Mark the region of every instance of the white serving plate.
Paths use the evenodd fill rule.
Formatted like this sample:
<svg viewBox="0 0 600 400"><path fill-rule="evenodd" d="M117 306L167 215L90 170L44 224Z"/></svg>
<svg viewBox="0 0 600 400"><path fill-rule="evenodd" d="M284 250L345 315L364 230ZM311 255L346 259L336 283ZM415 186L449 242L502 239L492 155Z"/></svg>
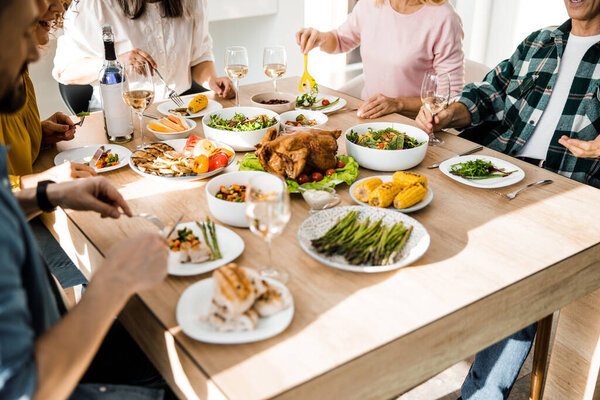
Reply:
<svg viewBox="0 0 600 400"><path fill-rule="evenodd" d="M183 292L178 302L176 310L176 320L185 334L193 339L207 343L220 344L237 344L255 342L270 338L284 331L292 321L294 313L294 304L276 314L266 318L260 318L255 330L240 332L221 332L216 330L204 317L208 315L209 306L213 297L213 278L207 278L192 285ZM278 281L268 278L263 278L272 285L284 290L288 290L283 284Z"/></svg>
<svg viewBox="0 0 600 400"><path fill-rule="evenodd" d="M347 153L355 159L361 167L377 171L384 171L389 172L401 170L406 170L414 167L421 163L425 157L428 147L428 143L429 137L427 133L416 127L409 125L399 123L383 122L374 122L357 125L350 128L344 133L344 137ZM375 131L390 128L404 133L420 142L426 142L421 145L412 149L394 150L386 150L369 148L355 144L348 140L347 136L352 130L359 134L367 133L370 127Z"/></svg>
<svg viewBox="0 0 600 400"><path fill-rule="evenodd" d="M131 153L128 161L130 168L135 172L142 176L164 181L189 181L205 179L215 175L219 173L229 166L235 161L235 157L232 157L226 166L213 171L198 175L190 176L173 177L165 176L158 176L140 171L131 161ZM187 140L188 139L178 139L160 141L169 145L177 151L182 152ZM225 144L214 141L212 141L216 147L222 147L234 153L233 149Z"/></svg>
<svg viewBox="0 0 600 400"><path fill-rule="evenodd" d="M212 261L208 261L200 263L180 263L178 260L178 252L169 251L168 262L168 272L170 275L183 276L190 276L209 272L234 260L243 252L245 244L242 238L231 230L220 225L215 224L215 229L219 246L223 258ZM201 230L195 222L180 223L176 229L181 229L186 228L191 229L194 233L202 242L206 244Z"/></svg>
<svg viewBox="0 0 600 400"><path fill-rule="evenodd" d="M208 103L207 107L197 113L185 117L188 118L197 118L202 117L207 114L221 109L224 107L220 103L214 100L208 99ZM158 104L157 109L160 113L166 116L172 114L168 109L180 108L170 99L162 103ZM183 102L186 108L189 103L197 94L182 97Z"/></svg>
<svg viewBox="0 0 600 400"><path fill-rule="evenodd" d="M434 195L432 190L428 185L426 195L420 202L410 207L402 209L397 209L392 206L386 208L387 209L398 212L408 213L416 211L421 209L427 206L433 199ZM376 208L367 203L362 202L355 197L354 192L357 185L366 180L376 177L381 179L384 183L392 181L393 179L392 175L377 175L375 176L367 177L354 182L350 187L349 190L350 195L353 201L360 205L370 207Z"/></svg>
<svg viewBox="0 0 600 400"><path fill-rule="evenodd" d="M463 184L477 188L492 189L509 186L519 182L524 179L525 173L521 168L507 161L493 157L480 155L469 155L465 156L459 156L448 159L441 163L439 167L440 171L452 179ZM449 172L452 165L469 161L480 159L492 162L497 167L506 171L517 171L506 177L493 178L478 180L474 180L468 179L454 175Z"/></svg>
<svg viewBox="0 0 600 400"><path fill-rule="evenodd" d="M412 264L424 255L429 247L431 238L429 234L423 225L413 218L400 212L396 212L386 209L358 206L345 206L324 210L309 216L299 227L297 236L299 244L305 252L318 261L328 266L347 271L367 273L373 273L391 271ZM359 220L363 220L368 217L373 221L383 219L386 224L390 224L401 222L407 225L413 226L413 232L407 241L397 262L391 265L380 266L358 265L351 265L341 255L326 256L316 252L310 241L323 236L337 221L345 216L349 211L360 211Z"/></svg>
<svg viewBox="0 0 600 400"><path fill-rule="evenodd" d="M188 124L191 127L181 132L166 133L164 132L159 132L154 130L150 128L149 123L150 122L146 123L146 129L150 132L155 136L161 140L168 140L185 138L189 137L192 131L196 128L197 124L196 122L188 117L182 117L178 116L178 118L185 119Z"/></svg>
<svg viewBox="0 0 600 400"><path fill-rule="evenodd" d="M320 128L328 122L328 117L324 113L319 111L303 110L294 110L292 111L288 111L280 114L280 123L283 129L287 131L303 128ZM287 125L286 122L289 121L296 121L296 119L301 113L305 118L309 120L315 120L316 125L310 126L301 126Z"/></svg>
<svg viewBox="0 0 600 400"><path fill-rule="evenodd" d="M322 110L312 110L313 111L317 111L325 113L330 113L341 109L346 106L347 102L343 97L331 95L321 94L317 94L317 106L321 104L322 100L326 99L332 102L336 100L339 97L340 100L334 105L330 107L326 108ZM297 106L296 109L299 110L310 110L309 108L303 108ZM305 93L300 93L296 96L300 96Z"/></svg>
<svg viewBox="0 0 600 400"><path fill-rule="evenodd" d="M68 150L61 152L55 156L54 163L57 167L65 162L81 163L81 164L89 162L95 153L101 145L91 145ZM91 166L96 172L101 173L115 170L127 165L130 159L131 151L122 146L113 144L104 144L105 149L118 155L119 159L119 163L113 166L100 169L95 168L95 166Z"/></svg>

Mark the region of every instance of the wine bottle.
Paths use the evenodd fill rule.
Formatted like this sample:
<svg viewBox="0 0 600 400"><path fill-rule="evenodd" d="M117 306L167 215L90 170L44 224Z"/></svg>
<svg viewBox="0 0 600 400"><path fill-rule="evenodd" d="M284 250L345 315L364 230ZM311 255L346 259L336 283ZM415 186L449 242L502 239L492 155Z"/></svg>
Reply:
<svg viewBox="0 0 600 400"><path fill-rule="evenodd" d="M111 25L102 25L102 38L104 43L105 55L103 66L99 74L99 79L104 119L104 126L109 142L116 143L121 143L131 141L133 137L133 123L130 109L123 100L122 91L124 73L123 66L118 62L115 51L114 38Z"/></svg>

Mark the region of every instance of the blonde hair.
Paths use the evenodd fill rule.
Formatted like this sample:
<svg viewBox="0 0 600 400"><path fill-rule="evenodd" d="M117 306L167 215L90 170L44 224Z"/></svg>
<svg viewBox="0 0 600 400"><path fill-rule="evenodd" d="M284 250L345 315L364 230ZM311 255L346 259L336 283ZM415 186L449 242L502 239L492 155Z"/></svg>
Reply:
<svg viewBox="0 0 600 400"><path fill-rule="evenodd" d="M440 5L446 2L448 0L419 0L420 5L421 4L434 5ZM386 0L375 0L375 6L377 7L381 6L384 2Z"/></svg>

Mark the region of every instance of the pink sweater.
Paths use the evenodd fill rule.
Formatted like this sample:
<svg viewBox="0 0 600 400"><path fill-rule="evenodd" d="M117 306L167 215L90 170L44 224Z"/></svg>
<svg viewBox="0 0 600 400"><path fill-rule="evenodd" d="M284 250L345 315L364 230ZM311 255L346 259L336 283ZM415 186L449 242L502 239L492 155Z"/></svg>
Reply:
<svg viewBox="0 0 600 400"><path fill-rule="evenodd" d="M392 97L420 97L421 84L426 71L433 70L439 73L449 72L451 77L451 87L453 96L459 93L464 85L464 54L462 48L463 31L461 19L448 2L438 6L425 6L411 14L401 14L395 11L387 0L380 7L374 7L375 0L360 0L349 16L346 22L333 32L337 38L336 52L346 52L360 45L365 79L365 85L361 98L365 100L379 93Z"/></svg>

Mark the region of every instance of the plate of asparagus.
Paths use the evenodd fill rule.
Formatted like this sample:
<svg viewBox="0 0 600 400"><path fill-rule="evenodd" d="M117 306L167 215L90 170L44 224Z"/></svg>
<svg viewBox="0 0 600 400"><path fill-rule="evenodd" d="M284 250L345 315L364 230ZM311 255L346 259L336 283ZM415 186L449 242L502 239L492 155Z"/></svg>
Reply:
<svg viewBox="0 0 600 400"><path fill-rule="evenodd" d="M298 240L301 247L305 252L318 261L331 267L354 272L372 273L390 271L412 264L425 254L430 244L430 235L422 224L410 216L387 209L371 208L360 206L348 206L329 209L312 215L301 224L298 231Z"/></svg>

